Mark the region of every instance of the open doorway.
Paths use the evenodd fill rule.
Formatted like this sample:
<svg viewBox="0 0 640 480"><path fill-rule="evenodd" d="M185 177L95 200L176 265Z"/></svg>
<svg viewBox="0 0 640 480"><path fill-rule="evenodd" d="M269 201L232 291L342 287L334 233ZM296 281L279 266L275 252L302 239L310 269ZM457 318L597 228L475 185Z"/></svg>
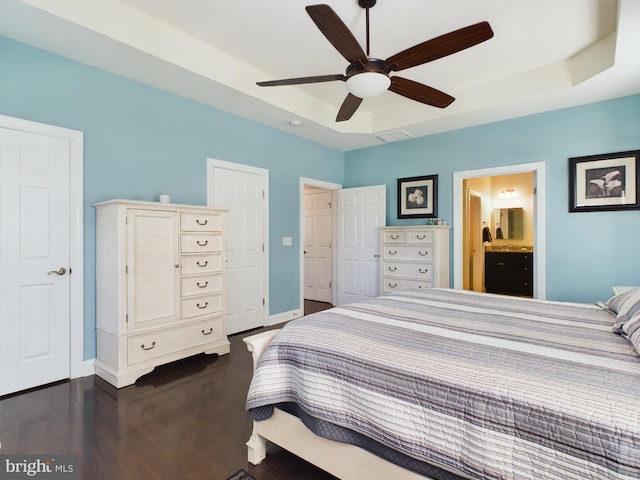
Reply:
<svg viewBox="0 0 640 480"><path fill-rule="evenodd" d="M306 228L304 199L306 187L310 192L310 187L331 192L333 200L331 204L331 225L326 224L327 236L331 238L332 260L331 259L332 275L330 284L331 296L330 305L339 305L361 301L378 296L380 291L380 253L379 228L386 225L386 185L375 185L342 189L341 185L305 178L300 178L300 246L305 247ZM305 248L300 248L300 306L304 306L305 288L305 254Z"/></svg>
<svg viewBox="0 0 640 480"><path fill-rule="evenodd" d="M301 305L303 305L305 315L331 307L334 303L333 279L335 266L334 256L335 206L335 192L340 189L341 185L305 178L301 178L301 240L303 248L301 254Z"/></svg>
<svg viewBox="0 0 640 480"><path fill-rule="evenodd" d="M304 236L303 240L304 278L304 301L308 301L332 304L333 248L333 219L332 215L333 197L332 191L315 187L305 186L304 195Z"/></svg>
<svg viewBox="0 0 640 480"><path fill-rule="evenodd" d="M532 171L512 174L465 179L463 184L466 200L463 247L465 261L463 267L463 289L483 292L532 296L534 268L530 264L534 254L534 176Z"/></svg>
<svg viewBox="0 0 640 480"><path fill-rule="evenodd" d="M545 238L544 177L544 163L532 163L454 173L454 209L453 270L454 288L482 291L489 291L485 285L486 253L496 251L505 252L528 253L532 272L530 297L545 298ZM506 215L518 213L522 216L512 222L511 228L520 221L520 233L507 238L507 223L501 228L499 215Z"/></svg>
<svg viewBox="0 0 640 480"><path fill-rule="evenodd" d="M464 227L465 227L463 253L465 260L463 264L463 289L480 292L484 291L484 267L482 233L482 194L469 188L465 188L466 194L466 204Z"/></svg>

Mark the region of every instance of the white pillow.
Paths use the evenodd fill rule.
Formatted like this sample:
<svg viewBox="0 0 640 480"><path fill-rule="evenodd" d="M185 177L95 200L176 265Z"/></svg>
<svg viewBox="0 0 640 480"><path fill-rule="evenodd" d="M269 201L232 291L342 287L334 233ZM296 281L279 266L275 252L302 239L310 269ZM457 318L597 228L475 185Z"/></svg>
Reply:
<svg viewBox="0 0 640 480"><path fill-rule="evenodd" d="M616 294L610 298L606 303L609 309L616 314L620 311L620 309L624 303L628 298L636 293L640 288L640 287L633 287Z"/></svg>
<svg viewBox="0 0 640 480"><path fill-rule="evenodd" d="M637 352L640 354L640 309L635 316L630 318L622 327L622 329L626 335L626 336L632 344Z"/></svg>
<svg viewBox="0 0 640 480"><path fill-rule="evenodd" d="M617 314L615 323L613 329L614 332L619 333L626 333L623 329L624 325L635 317L640 317L640 286L633 289L619 294L613 297L607 302L609 309Z"/></svg>

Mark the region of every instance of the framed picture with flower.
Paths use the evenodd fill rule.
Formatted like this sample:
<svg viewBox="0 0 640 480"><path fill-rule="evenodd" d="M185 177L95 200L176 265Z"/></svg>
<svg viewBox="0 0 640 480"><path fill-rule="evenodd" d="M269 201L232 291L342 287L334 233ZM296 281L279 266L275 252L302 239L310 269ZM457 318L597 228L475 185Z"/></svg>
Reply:
<svg viewBox="0 0 640 480"><path fill-rule="evenodd" d="M640 150L606 154L569 158L569 212L584 212L640 209Z"/></svg>
<svg viewBox="0 0 640 480"><path fill-rule="evenodd" d="M437 218L438 184L438 175L435 175L403 178L397 180L398 200L398 218Z"/></svg>

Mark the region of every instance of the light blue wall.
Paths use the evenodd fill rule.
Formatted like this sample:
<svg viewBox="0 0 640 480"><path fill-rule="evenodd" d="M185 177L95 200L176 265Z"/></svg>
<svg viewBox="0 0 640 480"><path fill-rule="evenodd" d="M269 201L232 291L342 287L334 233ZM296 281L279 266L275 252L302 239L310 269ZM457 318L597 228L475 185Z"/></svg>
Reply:
<svg viewBox="0 0 640 480"><path fill-rule="evenodd" d="M205 163L209 157L266 168L270 171L270 314L275 314L299 307L299 176L352 186L388 184L388 224L407 224L396 217L396 178L430 174L439 174L439 216L452 222L452 173L459 171L530 162L547 162L547 298L589 302L609 297L612 284L640 284L640 212L568 213L568 157L640 149L640 95L465 129L407 141L343 153L217 110L10 40L0 36L0 114L84 131L85 360L95 357L95 221L94 202L114 198L155 200L159 192L171 192L172 200L179 203L206 204ZM293 247L282 247L282 236L293 236Z"/></svg>
<svg viewBox="0 0 640 480"><path fill-rule="evenodd" d="M524 117L391 144L348 152L345 157L345 187L387 184L387 223L393 225L421 223L425 220L398 220L397 215L397 178L437 174L439 183L439 216L451 224L453 219L453 172L532 162L546 162L546 266L548 299L587 302L608 299L612 294L611 285L640 285L640 211L585 213L568 213L568 158L573 157L640 149L640 95Z"/></svg>
<svg viewBox="0 0 640 480"><path fill-rule="evenodd" d="M210 157L269 169L270 179L270 313L274 314L299 308L299 176L342 184L344 153L221 111L4 38L0 36L0 114L84 131L84 284L85 359L95 358L95 213L92 203L113 198L156 200L159 193L169 192L174 203L206 205L205 158ZM293 247L282 247L282 236L293 236Z"/></svg>

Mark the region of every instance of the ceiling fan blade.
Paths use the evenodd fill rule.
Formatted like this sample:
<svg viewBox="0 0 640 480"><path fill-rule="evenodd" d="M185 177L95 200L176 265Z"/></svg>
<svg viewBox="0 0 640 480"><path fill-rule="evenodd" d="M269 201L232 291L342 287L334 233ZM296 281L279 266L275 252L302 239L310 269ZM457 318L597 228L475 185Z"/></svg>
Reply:
<svg viewBox="0 0 640 480"><path fill-rule="evenodd" d="M414 46L388 58L385 62L392 71L398 71L420 65L458 52L483 42L492 38L494 34L488 22L482 22L443 35Z"/></svg>
<svg viewBox="0 0 640 480"><path fill-rule="evenodd" d="M304 84L325 82L341 80L341 81L345 81L347 77L342 74L336 74L334 75L326 75L294 78L277 80L256 82L258 86L276 86L289 85Z"/></svg>
<svg viewBox="0 0 640 480"><path fill-rule="evenodd" d="M346 121L350 119L353 115L361 103L362 102L362 98L357 97L349 93L343 103L340 109L336 118L336 122Z"/></svg>
<svg viewBox="0 0 640 480"><path fill-rule="evenodd" d="M358 42L348 28L329 5L315 5L307 6L306 11L323 34L342 56L351 63L359 61L364 64L367 62L367 56Z"/></svg>
<svg viewBox="0 0 640 480"><path fill-rule="evenodd" d="M395 76L391 77L391 83L389 90L404 97L429 105L440 108L445 108L451 104L455 99L449 95L436 89L411 80Z"/></svg>

